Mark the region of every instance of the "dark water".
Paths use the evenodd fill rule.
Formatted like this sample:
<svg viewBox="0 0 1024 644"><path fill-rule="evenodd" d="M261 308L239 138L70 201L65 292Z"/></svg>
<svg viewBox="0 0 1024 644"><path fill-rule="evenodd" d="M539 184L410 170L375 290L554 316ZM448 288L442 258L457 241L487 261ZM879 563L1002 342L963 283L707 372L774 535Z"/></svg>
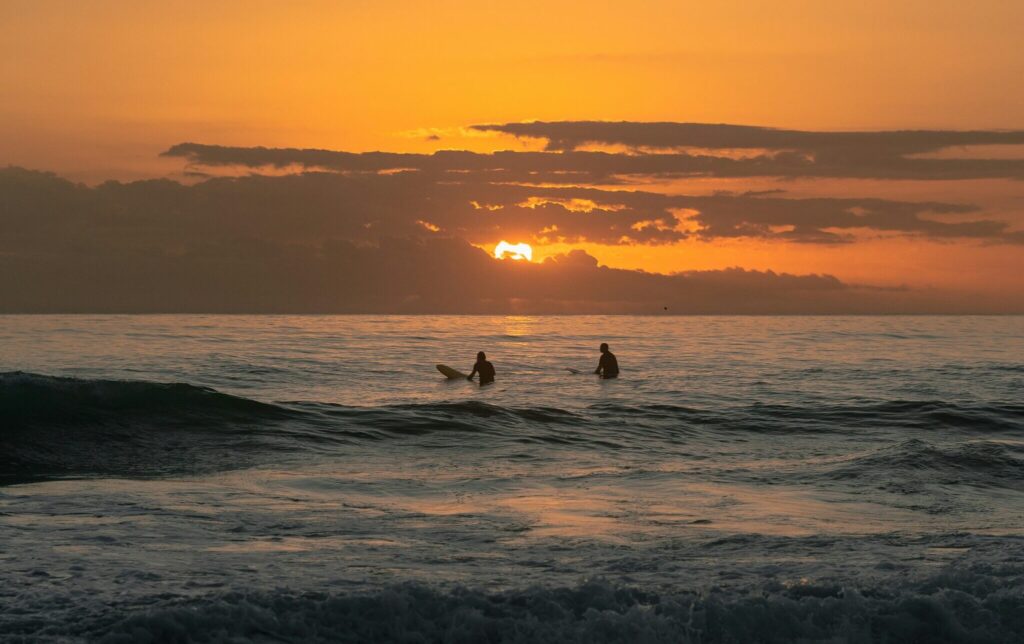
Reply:
<svg viewBox="0 0 1024 644"><path fill-rule="evenodd" d="M0 631L6 639L348 641L1020 641L1024 627L1024 317L663 317L510 317L0 316ZM498 383L487 388L443 379L433 366L438 361L468 371L477 350L485 350L498 369ZM624 372L616 382L590 376L601 341L610 342Z"/></svg>

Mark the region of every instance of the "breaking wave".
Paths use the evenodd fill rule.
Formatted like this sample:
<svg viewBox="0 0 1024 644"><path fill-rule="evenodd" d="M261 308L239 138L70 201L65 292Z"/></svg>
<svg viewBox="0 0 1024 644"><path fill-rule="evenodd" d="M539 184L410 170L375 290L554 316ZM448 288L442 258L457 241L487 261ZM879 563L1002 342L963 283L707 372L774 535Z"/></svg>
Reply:
<svg viewBox="0 0 1024 644"><path fill-rule="evenodd" d="M114 643L142 641L475 642L912 642L1015 642L1024 636L1024 587L1017 576L948 572L929 580L891 588L865 588L804 584L736 595L723 592L662 594L595 581L572 588L535 588L489 593L465 589L446 591L411 583L362 594L270 592L231 593L161 605L117 619L103 618L93 623L53 626L44 635Z"/></svg>

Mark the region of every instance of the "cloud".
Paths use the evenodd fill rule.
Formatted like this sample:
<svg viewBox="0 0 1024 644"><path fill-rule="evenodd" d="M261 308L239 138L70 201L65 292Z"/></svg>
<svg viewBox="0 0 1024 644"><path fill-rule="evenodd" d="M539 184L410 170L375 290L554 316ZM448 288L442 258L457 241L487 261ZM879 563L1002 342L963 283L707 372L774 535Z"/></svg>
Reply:
<svg viewBox="0 0 1024 644"><path fill-rule="evenodd" d="M902 180L1024 179L1024 159L944 159L905 157L906 152L942 150L945 146L929 147L913 138L905 142L889 142L883 137L852 138L850 144L804 148L772 148L753 156L736 158L723 154L690 152L646 153L614 153L598 151L577 151L571 146L562 151L534 152L501 151L492 153L444 150L429 154L369 152L357 153L314 149L229 147L191 143L178 144L165 151L163 156L184 158L197 166L239 166L251 168L299 166L308 169L347 172L381 172L408 169L438 173L475 173L474 179L566 184L612 184L634 179L701 177L732 178L774 177L783 178L828 178ZM1018 145L1019 133L1013 132L1002 138L978 136L965 141L1008 141ZM929 143L938 144L943 140L937 137ZM878 147L871 147L870 141L879 141Z"/></svg>
<svg viewBox="0 0 1024 644"><path fill-rule="evenodd" d="M609 158L622 157L624 164L644 159L635 156L585 152L541 153L502 152L491 154L446 151L433 154L351 153L311 150L221 147L184 144L172 148L164 154L183 156L202 166L228 165L325 168L348 178L339 180L364 187L372 200L364 204L352 194L343 195L346 203L371 214L382 209L401 217L400 209L414 207L443 229L463 234L473 241L489 241L496 235L516 235L524 239L551 238L540 231L557 227L562 242L589 241L600 243L671 243L693 235L707 240L719 237L751 237L810 243L852 242L854 230L866 230L878 234L905 234L938 239L970 238L1019 244L1022 236L1005 222L985 219L949 223L928 217L936 215L962 215L979 211L970 204L899 201L863 198L790 199L768 192L703 196L669 195L654 192L599 189L594 184L617 181L603 165ZM696 211L685 226L676 212L681 208ZM594 204L584 218L575 214L582 201ZM661 169L656 164L643 170L661 176ZM488 213L472 212L466 207L475 203L474 210L489 209ZM644 222L661 222L656 226L639 226Z"/></svg>
<svg viewBox="0 0 1024 644"><path fill-rule="evenodd" d="M488 186L483 198L507 204L498 210L477 209L467 202L462 186L444 185L417 175L359 175L315 174L211 180L188 186L164 180L82 186L45 173L8 168L0 176L0 312L235 312L580 313L589 312L678 313L820 313L1006 311L1014 303L973 300L964 304L911 291L864 289L825 275L792 275L736 269L663 275L604 267L580 250L536 264L496 260L464 240L523 225L519 218L532 216L530 228L555 219L574 234L598 234L626 223L642 209L667 207L675 198L651 193L626 195L636 201L619 210L574 211L557 204L514 206L534 189L522 186ZM701 197L711 204L733 199L761 201L763 197ZM734 223L723 210L713 225L726 229ZM774 221L769 207L760 222Z"/></svg>
<svg viewBox="0 0 1024 644"><path fill-rule="evenodd" d="M667 244L693 237L706 240L744 237L808 243L850 243L862 235L906 235L937 239L967 238L1018 244L1021 237L1003 222L973 217L965 221L949 222L934 219L944 215L969 216L977 210L974 206L939 202L910 202L862 198L793 199L775 195L721 194L697 196L578 187L537 186L470 181L418 172L389 173L311 173L212 179L190 186L164 180L123 184L112 182L90 189L69 184L28 196L38 179L7 182L8 200L53 201L47 208L38 207L22 228L27 231L43 226L58 213L102 211L109 220L130 220L132 226L169 239L191 236L207 239L232 231L260 238L301 243L328 238L373 241L383 236L414 237L440 233L478 243L494 243L503 238L509 241L620 244ZM107 228L79 231L78 240L101 236Z"/></svg>
<svg viewBox="0 0 1024 644"><path fill-rule="evenodd" d="M955 146L1005 144L1024 144L1024 130L976 130L970 131L936 130L856 131L841 132L789 130L745 125L663 122L565 121L561 122L534 122L470 126L482 132L498 132L519 137L546 139L550 150L572 150L588 144L619 144L638 149L649 148L657 149L674 148L801 150L805 151L834 150L860 150L867 154L909 154L931 152Z"/></svg>
<svg viewBox="0 0 1024 644"><path fill-rule="evenodd" d="M959 214L975 212L974 206L932 202L906 202L876 199L843 199L833 198L793 199L713 196L705 198L677 199L681 204L699 210L692 220L701 225L696 234L705 239L725 237L755 237L769 239L781 239L809 243L832 243L853 241L849 231L865 229L881 233L896 233L934 238L967 238L998 239L1013 243L1006 223L987 220L948 223L926 218L927 215Z"/></svg>
<svg viewBox="0 0 1024 644"><path fill-rule="evenodd" d="M428 154L178 144L163 155L186 160L190 185L164 180L79 186L51 174L12 168L0 171L0 311L308 311L347 312L659 312L741 313L852 312L1020 312L1021 303L944 298L918 291L883 291L842 283L834 277L734 270L662 275L602 268L597 259L579 250L535 265L498 262L473 246L508 242L661 246L687 240L757 239L780 243L853 244L878 236L993 244L1024 244L1024 232L960 200L902 200L843 195L850 181L819 182L833 195L799 198L775 189L681 195L664 188L666 178L815 177L902 179L1024 178L1024 159L947 159L952 146L1024 144L1024 131L811 132L706 124L562 122L474 126L477 136L511 135L546 139L547 151L440 151ZM611 146L618 151L584 150L589 145Z"/></svg>
<svg viewBox="0 0 1024 644"><path fill-rule="evenodd" d="M624 146L635 151L698 150L720 152L716 154L645 154L640 157L656 157L665 167L663 174L739 177L768 176L938 180L996 178L1024 179L1024 159L933 159L914 156L966 146L995 145L1024 145L1024 130L976 130L972 131L924 130L838 132L819 132L724 124L658 122L653 123L583 121L493 124L471 126L479 131L546 140L547 151L568 152L590 145ZM724 153L731 150L760 151L756 156L735 159Z"/></svg>

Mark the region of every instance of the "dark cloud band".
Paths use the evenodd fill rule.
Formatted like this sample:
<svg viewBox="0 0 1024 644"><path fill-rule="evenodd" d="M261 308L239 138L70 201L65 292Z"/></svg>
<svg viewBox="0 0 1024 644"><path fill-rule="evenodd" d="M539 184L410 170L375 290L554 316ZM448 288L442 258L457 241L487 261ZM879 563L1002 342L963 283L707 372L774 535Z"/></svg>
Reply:
<svg viewBox="0 0 1024 644"><path fill-rule="evenodd" d="M791 275L735 269L666 275L606 268L580 250L537 264L499 262L465 241L540 234L621 242L624 234L647 243L671 241L687 234L714 236L757 235L815 241L845 227L866 225L933 235L991 234L984 223L942 225L920 217L923 211L959 212L959 206L864 200L791 200L768 195L673 196L647 192L614 193L601 190L440 182L419 173L345 175L332 173L208 180L189 186L166 180L82 186L45 173L8 168L0 173L0 312L166 312L649 313L726 313L1016 312L1015 303L951 300L910 291L861 288L826 275ZM681 232L685 217L697 217L698 233ZM784 232L777 229L782 221L793 222Z"/></svg>
<svg viewBox="0 0 1024 644"><path fill-rule="evenodd" d="M440 173L471 173L481 180L522 181L565 184L610 184L622 182L624 177L647 178L715 177L720 178L778 177L783 178L839 178L893 180L957 180L995 178L1024 180L1024 159L940 159L907 157L902 150L913 149L911 145L872 148L861 140L857 145L803 149L779 148L743 158L694 152L644 153L613 153L594 151L575 151L572 146L557 152L526 152L506 151L484 154L462 151L441 151L431 154L413 154L376 152L358 153L312 149L243 148L186 143L173 146L163 155L184 158L198 166L297 167L342 172L381 172L407 170Z"/></svg>
<svg viewBox="0 0 1024 644"><path fill-rule="evenodd" d="M334 171L334 180L326 176L304 180L317 195L327 191L336 195L338 212L361 212L367 225L403 234L418 221L427 220L446 231L474 241L490 241L496 236L514 236L521 239L613 244L669 243L686 238L750 237L812 243L846 243L855 240L854 232L860 230L875 234L902 234L939 239L965 238L1007 243L1022 243L1022 235L1005 222L982 218L953 222L937 220L933 216L973 214L979 209L967 203L915 202L862 198L793 199L773 194L753 194L701 196L671 195L641 190L601 189L594 185L615 181L607 164L620 163L635 175L662 176L664 167L642 165L665 155L636 156L581 152L551 153L500 153L440 152L433 154L355 153L289 149L241 148L181 144L165 154L184 157L201 166L291 167ZM274 183L277 190L290 189L301 180Z"/></svg>
<svg viewBox="0 0 1024 644"><path fill-rule="evenodd" d="M666 122L626 122L570 121L566 122L539 122L475 125L470 128L485 132L497 132L518 137L545 139L549 150L559 151L572 150L590 144L622 145L637 149L687 148L793 150L816 152L847 150L874 157L932 152L956 146L1005 144L1024 144L1024 131L988 130L957 131L953 130L918 130L823 132L792 130L740 125Z"/></svg>

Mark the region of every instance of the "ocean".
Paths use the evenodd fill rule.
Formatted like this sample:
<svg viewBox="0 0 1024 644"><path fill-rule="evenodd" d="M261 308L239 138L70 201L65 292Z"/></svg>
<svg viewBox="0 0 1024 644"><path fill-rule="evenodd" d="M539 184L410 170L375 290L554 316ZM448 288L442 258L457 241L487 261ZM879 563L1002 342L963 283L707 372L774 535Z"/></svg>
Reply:
<svg viewBox="0 0 1024 644"><path fill-rule="evenodd" d="M57 315L0 317L0 641L133 642L213 641L598 642L1011 642L1024 639L1024 317L626 317ZM481 349L498 371L494 386L447 380L434 368L439 362L467 372ZM623 372L617 381L593 376L600 342L609 342Z"/></svg>

